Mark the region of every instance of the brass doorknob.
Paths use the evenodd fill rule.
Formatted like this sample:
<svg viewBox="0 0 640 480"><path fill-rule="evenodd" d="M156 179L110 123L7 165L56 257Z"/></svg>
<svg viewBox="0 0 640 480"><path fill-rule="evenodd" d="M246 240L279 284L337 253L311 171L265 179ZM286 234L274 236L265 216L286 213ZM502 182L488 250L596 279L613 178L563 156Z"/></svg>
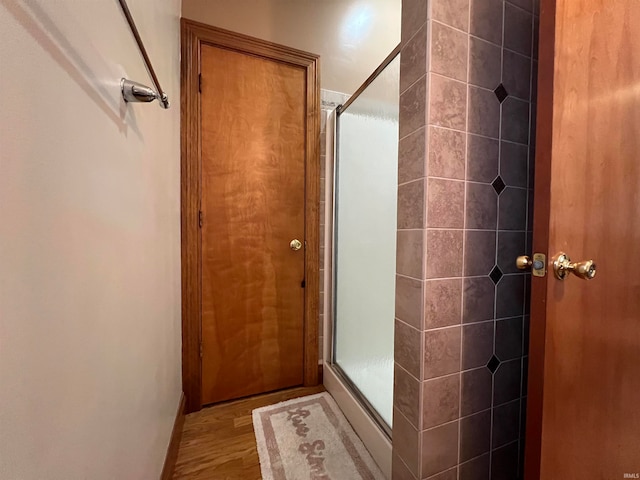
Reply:
<svg viewBox="0 0 640 480"><path fill-rule="evenodd" d="M290 246L291 250L296 251L300 250L302 246L302 242L301 241L297 239L293 239L290 243Z"/></svg>
<svg viewBox="0 0 640 480"><path fill-rule="evenodd" d="M596 275L596 265L593 260L589 260L578 262L572 262L567 254L563 252L561 252L554 258L553 265L555 275L559 280L563 280L571 273L582 279L589 280L593 279Z"/></svg>

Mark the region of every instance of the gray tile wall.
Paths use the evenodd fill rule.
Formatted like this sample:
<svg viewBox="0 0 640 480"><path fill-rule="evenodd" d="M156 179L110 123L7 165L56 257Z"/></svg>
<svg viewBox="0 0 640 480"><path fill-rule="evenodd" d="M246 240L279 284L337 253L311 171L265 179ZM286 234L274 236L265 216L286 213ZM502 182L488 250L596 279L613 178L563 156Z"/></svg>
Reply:
<svg viewBox="0 0 640 480"><path fill-rule="evenodd" d="M521 475L526 391L528 313L525 299L528 295L529 277L514 268L515 257L530 252L533 159L535 104L537 5L536 0L403 0L398 207L398 225L393 452L393 479L515 480Z"/></svg>

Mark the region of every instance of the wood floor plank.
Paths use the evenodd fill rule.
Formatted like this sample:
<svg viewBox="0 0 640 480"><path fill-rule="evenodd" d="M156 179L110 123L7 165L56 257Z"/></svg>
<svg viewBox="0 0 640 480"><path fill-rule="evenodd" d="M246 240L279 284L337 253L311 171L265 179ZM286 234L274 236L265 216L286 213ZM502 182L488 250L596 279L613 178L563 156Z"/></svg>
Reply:
<svg viewBox="0 0 640 480"><path fill-rule="evenodd" d="M186 416L184 428L173 478L179 480L260 480L261 476L251 412L257 408L304 396L322 392L325 389L321 386L296 388L220 404L205 408L200 411Z"/></svg>

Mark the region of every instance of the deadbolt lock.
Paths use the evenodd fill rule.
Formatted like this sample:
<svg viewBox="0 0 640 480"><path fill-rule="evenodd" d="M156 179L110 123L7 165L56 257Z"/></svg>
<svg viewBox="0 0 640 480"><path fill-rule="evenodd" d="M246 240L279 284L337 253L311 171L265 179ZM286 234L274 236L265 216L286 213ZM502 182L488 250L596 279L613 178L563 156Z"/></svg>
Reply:
<svg viewBox="0 0 640 480"><path fill-rule="evenodd" d="M559 280L563 280L571 273L585 280L592 280L596 275L596 265L593 260L589 260L578 262L572 262L568 255L561 251L554 259L553 263L554 273Z"/></svg>
<svg viewBox="0 0 640 480"><path fill-rule="evenodd" d="M531 269L533 276L540 277L544 277L546 273L546 255L539 253L535 253L532 260L529 256L524 255L517 257L516 262L516 267L521 270Z"/></svg>

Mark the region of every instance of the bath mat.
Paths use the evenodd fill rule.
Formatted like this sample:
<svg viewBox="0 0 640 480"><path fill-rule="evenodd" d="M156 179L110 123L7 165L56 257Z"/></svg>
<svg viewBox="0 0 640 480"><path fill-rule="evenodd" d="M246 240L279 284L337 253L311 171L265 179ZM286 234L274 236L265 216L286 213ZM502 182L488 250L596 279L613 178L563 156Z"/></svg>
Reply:
<svg viewBox="0 0 640 480"><path fill-rule="evenodd" d="M384 476L329 394L327 392L299 398L254 410L252 414L263 480L385 480Z"/></svg>

